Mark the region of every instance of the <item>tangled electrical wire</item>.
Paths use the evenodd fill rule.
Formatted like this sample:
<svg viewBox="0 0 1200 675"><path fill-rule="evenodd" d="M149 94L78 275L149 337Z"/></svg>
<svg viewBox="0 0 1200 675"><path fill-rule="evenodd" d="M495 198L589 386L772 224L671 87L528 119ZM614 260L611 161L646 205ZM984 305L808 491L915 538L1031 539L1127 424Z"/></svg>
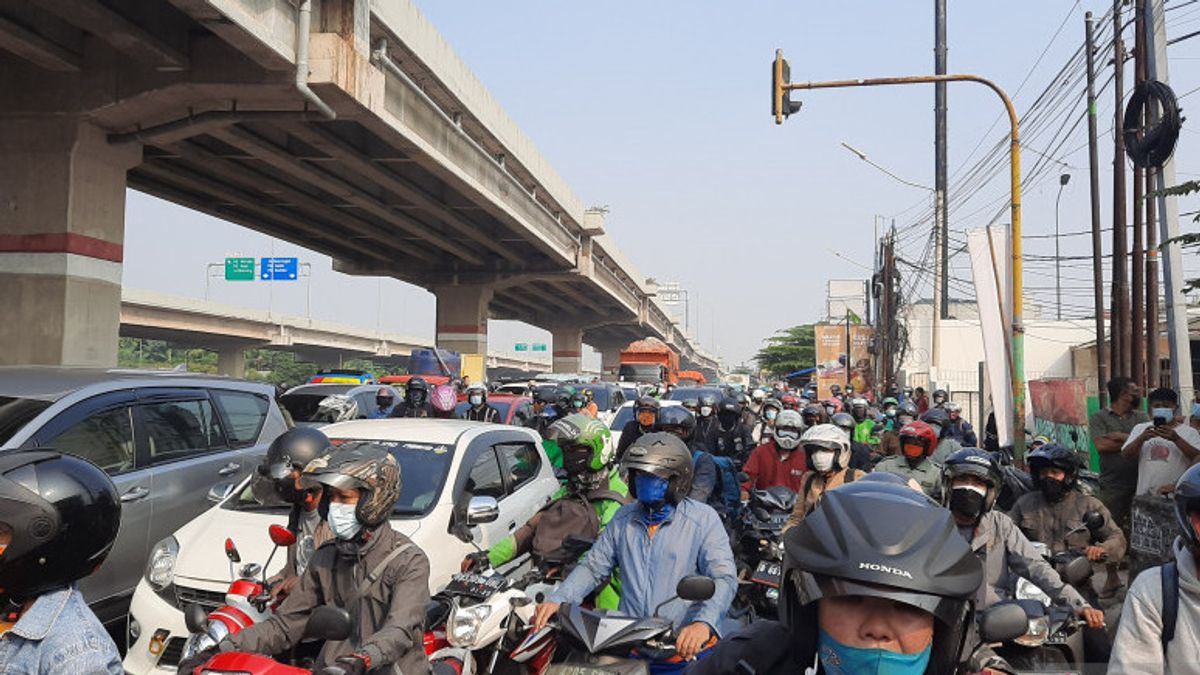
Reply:
<svg viewBox="0 0 1200 675"><path fill-rule="evenodd" d="M1138 84L1129 99L1124 115L1122 128L1126 152L1137 168L1159 168L1170 158L1175 148L1183 121L1176 96L1169 85L1155 80L1147 80ZM1142 123L1147 105L1151 111L1156 109L1162 111L1157 120L1144 127Z"/></svg>

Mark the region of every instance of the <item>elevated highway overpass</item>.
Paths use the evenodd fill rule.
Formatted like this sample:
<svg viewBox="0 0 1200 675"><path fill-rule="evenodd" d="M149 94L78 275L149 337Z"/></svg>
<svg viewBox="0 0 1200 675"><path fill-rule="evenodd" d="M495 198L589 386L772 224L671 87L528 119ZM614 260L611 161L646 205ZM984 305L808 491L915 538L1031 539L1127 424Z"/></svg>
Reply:
<svg viewBox="0 0 1200 675"><path fill-rule="evenodd" d="M0 8L0 198L0 274L9 289L0 301L8 320L0 328L0 363L112 364L118 329L125 187L136 189L332 256L337 270L352 274L391 276L426 288L437 296L436 344L467 353L487 353L487 319L516 319L552 332L554 371L578 372L583 342L598 348L611 368L621 345L651 335L675 346L687 364L716 367L716 359L702 351L675 325L644 279L605 233L603 213L585 206L409 0L30 0Z"/></svg>

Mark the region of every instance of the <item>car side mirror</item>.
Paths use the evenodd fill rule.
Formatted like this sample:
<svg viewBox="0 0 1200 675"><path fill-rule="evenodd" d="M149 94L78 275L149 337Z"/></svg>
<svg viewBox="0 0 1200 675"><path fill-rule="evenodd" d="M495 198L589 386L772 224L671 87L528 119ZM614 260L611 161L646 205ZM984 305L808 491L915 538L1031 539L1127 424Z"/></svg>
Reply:
<svg viewBox="0 0 1200 675"><path fill-rule="evenodd" d="M1061 574L1063 581L1073 586L1076 586L1088 578L1092 570L1090 561L1085 557L1081 556L1075 558L1065 566Z"/></svg>
<svg viewBox="0 0 1200 675"><path fill-rule="evenodd" d="M1084 515L1083 522L1089 532L1096 536L1104 526L1106 521L1103 515L1097 511L1089 511Z"/></svg>
<svg viewBox="0 0 1200 675"><path fill-rule="evenodd" d="M326 605L322 605L314 609L311 613L304 629L304 636L329 641L342 641L347 639L351 632L351 620L347 609Z"/></svg>
<svg viewBox="0 0 1200 675"><path fill-rule="evenodd" d="M676 595L681 599L691 602L696 602L705 601L713 597L715 593L715 582L711 577L695 575L685 577L678 582L676 590Z"/></svg>
<svg viewBox="0 0 1200 675"><path fill-rule="evenodd" d="M207 495L207 501L214 503L221 503L233 493L235 486L232 482L222 482L216 484L211 487Z"/></svg>
<svg viewBox="0 0 1200 675"><path fill-rule="evenodd" d="M200 633L205 630L207 619L207 614L201 605L194 603L187 606L184 613L185 626L190 633Z"/></svg>
<svg viewBox="0 0 1200 675"><path fill-rule="evenodd" d="M493 497L487 496L472 496L468 505L465 518L465 523L468 527L493 522L499 518L499 508L497 500Z"/></svg>
<svg viewBox="0 0 1200 675"><path fill-rule="evenodd" d="M1010 603L995 604L984 612L980 621L980 635L983 641L989 643L997 643L1010 641L1025 634L1029 628L1029 620L1023 608L1016 604Z"/></svg>

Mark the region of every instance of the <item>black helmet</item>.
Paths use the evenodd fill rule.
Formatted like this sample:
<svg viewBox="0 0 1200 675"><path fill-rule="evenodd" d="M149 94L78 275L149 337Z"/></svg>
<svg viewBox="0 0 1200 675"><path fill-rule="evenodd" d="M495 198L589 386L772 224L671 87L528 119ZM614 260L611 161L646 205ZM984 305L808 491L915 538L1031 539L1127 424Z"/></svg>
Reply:
<svg viewBox="0 0 1200 675"><path fill-rule="evenodd" d="M557 390L556 385L539 385L534 388L532 398L535 403L551 404L555 402L555 398Z"/></svg>
<svg viewBox="0 0 1200 675"><path fill-rule="evenodd" d="M954 478L965 475L971 475L983 480L989 485L981 514L987 513L993 507L1001 488L1003 477L1001 470L991 454L978 448L968 447L952 453L945 460L942 471L942 488L943 502L948 506L952 490L951 486Z"/></svg>
<svg viewBox="0 0 1200 675"><path fill-rule="evenodd" d="M661 405L658 399L650 396L640 396L637 400L634 406L635 410L643 410L648 409L656 411L660 409Z"/></svg>
<svg viewBox="0 0 1200 675"><path fill-rule="evenodd" d="M946 390L942 389L938 389L933 392L932 397L935 404L940 404L948 399L948 394Z"/></svg>
<svg viewBox="0 0 1200 675"><path fill-rule="evenodd" d="M831 423L838 427L851 433L853 433L856 423L852 415L845 412L840 412L835 414L831 418Z"/></svg>
<svg viewBox="0 0 1200 675"><path fill-rule="evenodd" d="M303 500L303 493L295 490L295 482L291 473L294 469L303 470L311 461L332 451L331 443L324 433L313 427L295 427L284 432L273 441L257 470L259 475L270 480L276 495L285 502L295 504Z"/></svg>
<svg viewBox="0 0 1200 675"><path fill-rule="evenodd" d="M654 430L658 432L676 433L684 442L691 442L696 424L695 416L683 406L666 406L660 408L657 412ZM667 431L672 428L676 431Z"/></svg>
<svg viewBox="0 0 1200 675"><path fill-rule="evenodd" d="M698 402L699 406L708 406L714 408L714 413L718 402L716 396L710 393L706 393L699 396Z"/></svg>
<svg viewBox="0 0 1200 675"><path fill-rule="evenodd" d="M1180 478L1177 482L1173 497L1178 527L1180 528L1184 542L1188 547L1194 550L1200 549L1200 537L1192 523L1189 514L1200 511L1200 465L1192 465Z"/></svg>
<svg viewBox="0 0 1200 675"><path fill-rule="evenodd" d="M836 384L832 384L830 387L830 391L831 395L836 396L841 393L842 389L840 385Z"/></svg>
<svg viewBox="0 0 1200 675"><path fill-rule="evenodd" d="M630 496L636 498L636 480L633 480L633 472L638 471L649 473L668 481L667 501L671 503L678 503L688 496L691 488L693 473L693 458L684 441L669 433L656 432L641 436L628 448L621 462L621 469L632 477L629 482Z"/></svg>
<svg viewBox="0 0 1200 675"><path fill-rule="evenodd" d="M736 422L741 418L742 408L736 397L730 396L726 396L721 401L717 413L723 424L727 426Z"/></svg>
<svg viewBox="0 0 1200 675"><path fill-rule="evenodd" d="M781 587L780 616L791 632L796 662L806 665L814 662L818 639L817 600L845 595L877 597L914 606L932 614L935 620L931 659L926 673L954 674L971 623L973 598L983 579L982 566L963 537L958 534L952 515L924 495L908 487L877 481L856 481L825 493L817 508L784 535L784 581Z"/></svg>
<svg viewBox="0 0 1200 675"><path fill-rule="evenodd" d="M948 414L944 409L936 407L928 410L920 416L920 420L932 425L936 424L939 428L939 438L943 438L948 428L950 422Z"/></svg>
<svg viewBox="0 0 1200 675"><path fill-rule="evenodd" d="M806 425L811 426L820 422L822 416L823 410L820 406L813 404L809 404L802 409L801 414L804 419ZM808 419L811 417L815 420L811 424Z"/></svg>
<svg viewBox="0 0 1200 675"><path fill-rule="evenodd" d="M918 418L919 412L916 404L910 400L906 400L900 404L897 410L897 415L904 414L911 416L914 420Z"/></svg>
<svg viewBox="0 0 1200 675"><path fill-rule="evenodd" d="M560 414L565 414L571 409L571 401L575 394L575 390L573 387L565 386L560 388L556 391L555 398L555 405L560 408Z"/></svg>
<svg viewBox="0 0 1200 675"><path fill-rule="evenodd" d="M1040 474L1043 468L1052 467L1060 469L1066 474L1065 483L1068 489L1074 487L1079 467L1079 461L1076 453L1072 450L1054 443L1050 443L1039 447L1028 454L1026 460L1030 476L1035 486L1040 484Z"/></svg>
<svg viewBox="0 0 1200 675"><path fill-rule="evenodd" d="M429 386L427 381L421 377L413 377L406 383L406 391L405 398L407 403L421 405L429 398Z"/></svg>
<svg viewBox="0 0 1200 675"><path fill-rule="evenodd" d="M87 460L48 449L0 452L0 524L11 536L11 541L0 553L0 596L19 603L30 600L47 591L63 587L92 573L104 562L116 539L121 519L121 505L116 487L104 471Z"/></svg>

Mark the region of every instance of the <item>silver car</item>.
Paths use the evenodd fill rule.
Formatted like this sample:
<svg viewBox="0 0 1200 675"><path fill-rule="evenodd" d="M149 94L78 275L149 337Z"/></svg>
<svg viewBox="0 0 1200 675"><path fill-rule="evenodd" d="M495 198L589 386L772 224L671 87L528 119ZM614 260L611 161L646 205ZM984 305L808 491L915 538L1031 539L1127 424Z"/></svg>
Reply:
<svg viewBox="0 0 1200 675"><path fill-rule="evenodd" d="M142 574L152 545L212 506L206 497L214 484L236 482L254 470L272 440L287 428L271 385L185 373L30 367L0 369L0 452L17 448L49 447L89 459L109 473L122 497L122 520L115 547L101 568L79 584L90 605L103 622L112 624L124 618L133 592Z"/></svg>

